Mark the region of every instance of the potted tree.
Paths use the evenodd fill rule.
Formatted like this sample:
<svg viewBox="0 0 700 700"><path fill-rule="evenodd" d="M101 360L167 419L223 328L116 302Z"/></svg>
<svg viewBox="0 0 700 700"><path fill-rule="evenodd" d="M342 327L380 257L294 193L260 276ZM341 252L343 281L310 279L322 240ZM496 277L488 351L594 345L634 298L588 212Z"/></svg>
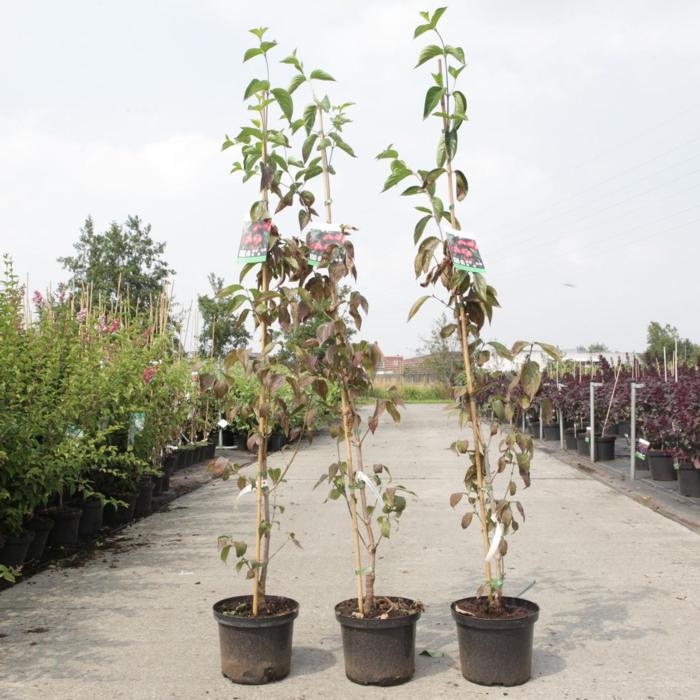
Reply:
<svg viewBox="0 0 700 700"><path fill-rule="evenodd" d="M356 278L354 249L349 237L352 227L333 223L330 177L335 173L331 157L337 148L354 157L353 149L343 140L342 128L349 120L346 114L348 103L334 106L328 97L317 95L314 82L332 80L330 75L319 69L308 72L294 54L288 59L296 69L294 84L309 85L312 101L304 110L307 154L315 144L319 153L324 199L325 226L308 232L308 257L316 267L300 294L301 320L316 307L318 323L315 335L304 342L300 360L315 377L312 387L324 402L335 384L339 386L342 415L342 424L331 429L338 442L338 458L320 477L316 485L326 482L330 487L329 500L344 500L349 514L354 556L355 597L339 602L335 607L336 617L341 626L346 675L351 681L365 685L395 685L410 680L415 670L415 628L422 609L421 602L401 596L377 595L375 591L377 552L396 527L406 506L407 488L392 483L389 469L377 463L368 474L365 470L364 442L368 435L377 429L380 417L385 411L397 422L399 397L392 391L389 398L376 400L374 411L365 421L356 407L358 399L368 395L381 355L378 345L362 340L354 342L351 335L361 329L361 311L368 312L367 300L356 290L341 296L338 286L349 276Z"/></svg>
<svg viewBox="0 0 700 700"><path fill-rule="evenodd" d="M227 136L222 149L237 146L241 152L241 159L235 162L232 171L241 173L245 182L254 176L259 184L259 196L251 206L247 242L256 247L255 255L242 267L241 280L253 269L257 268L255 284L246 290L239 284L228 286L219 293L220 298L228 299L228 313L239 312L238 323L251 318L259 335L260 351L256 356L244 349L234 350L224 359L224 377L235 383L234 367L257 380L258 392L253 403L253 421L247 439L248 448L257 452L256 475L244 476L236 463L223 466L224 478L236 474L241 494L252 492L256 500L256 511L254 552L249 553L247 544L225 536L219 538L221 557L225 561L233 551L236 571L244 571L253 584L253 594L224 598L214 605L214 615L219 627L222 673L233 681L248 684L259 684L284 678L290 671L293 623L299 612L299 604L290 598L268 594L267 587L270 561L274 555L270 548L272 531L284 508L276 503L280 489L296 454L294 450L284 467L273 467L268 464L268 443L276 422L298 448L303 430L288 430L295 415L304 414L303 427L309 428L313 420L312 412L306 410L304 388L307 378L298 376L277 362L274 353L277 343L272 337L271 328L276 323L288 328L297 320L293 308L299 287L289 287L289 283L299 284L307 267L299 241L282 238L272 219L271 194L278 198L277 213L297 201L301 207L299 221L302 228L314 213L312 197L304 184L318 173L318 158L307 163L288 154L289 138L303 126L304 120L294 120L291 90L271 86L269 56L277 42L266 39L266 27L250 30L259 43L245 52L244 62L260 56L264 61L265 76L250 80L244 95L254 116L233 140ZM290 402L283 400L279 390L285 383L294 394ZM280 113L280 124L273 123L273 105ZM298 545L295 535L290 531L287 541Z"/></svg>
<svg viewBox="0 0 700 700"><path fill-rule="evenodd" d="M519 528L524 512L513 476L516 469L527 488L534 440L512 425L515 412L513 392L518 385L521 390L520 409L528 410L539 389L542 375L538 364L530 358L534 343L518 342L510 349L492 341L490 350L481 339L481 330L498 304L495 289L485 282L481 260L475 253L475 242L462 238L455 205L467 195L467 178L454 164L458 152L459 130L466 119L466 98L455 86L466 62L463 49L445 43L437 26L446 9L441 7L433 13L420 13L423 21L415 30L415 37L431 32L437 40L420 51L417 67L436 59L436 71L426 94L423 117L435 117L440 125L435 168L411 169L391 145L377 157L390 160L391 171L384 185L386 190L409 178L411 183L401 194L424 198L425 204L415 208L422 214L415 227L414 242L418 247L413 268L423 287L434 291L419 298L409 311L409 319L431 298L438 298L453 313L453 320L442 329L443 337L458 333L465 366L465 384L455 390L455 408L462 422L471 426L471 442L460 438L453 443L454 451L467 458L463 490L450 495L450 505L467 504L460 519L462 528L467 528L474 519L479 523L484 554L484 581L475 594L453 602L451 608L458 630L463 677L477 683L511 685L525 683L531 674L533 628L540 610L532 601L503 595L509 536ZM504 394L493 398L490 405L496 417L509 423L496 446L492 442L502 431L496 421L482 429L477 410L476 395L481 388L475 380L475 368L487 362L493 350L512 364L512 377ZM544 343L536 343L554 359L558 359L556 348ZM447 194L447 206L438 194L439 184ZM436 292L441 288L447 299L442 299ZM425 236L429 223L432 234Z"/></svg>

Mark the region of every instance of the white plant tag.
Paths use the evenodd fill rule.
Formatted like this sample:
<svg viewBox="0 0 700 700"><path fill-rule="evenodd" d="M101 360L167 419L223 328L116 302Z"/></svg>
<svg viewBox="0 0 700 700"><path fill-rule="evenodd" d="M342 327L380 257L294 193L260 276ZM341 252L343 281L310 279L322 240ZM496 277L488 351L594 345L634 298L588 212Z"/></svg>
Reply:
<svg viewBox="0 0 700 700"><path fill-rule="evenodd" d="M222 418L217 423L217 424L221 429L225 429L229 424L227 420Z"/></svg>
<svg viewBox="0 0 700 700"><path fill-rule="evenodd" d="M356 475L358 480L366 484L377 500L381 500L381 495L376 486L374 482L362 471L358 471Z"/></svg>
<svg viewBox="0 0 700 700"><path fill-rule="evenodd" d="M504 528L502 523L498 522L496 526L495 533L492 540L491 544L485 559L486 562L490 562L493 558L498 550L498 548L503 537Z"/></svg>

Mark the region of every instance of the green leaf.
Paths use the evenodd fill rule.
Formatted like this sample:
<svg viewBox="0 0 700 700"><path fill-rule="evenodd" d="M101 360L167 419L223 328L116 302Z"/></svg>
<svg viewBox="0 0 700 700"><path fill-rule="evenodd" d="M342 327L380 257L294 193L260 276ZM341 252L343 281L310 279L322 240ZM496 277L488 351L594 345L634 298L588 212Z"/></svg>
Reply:
<svg viewBox="0 0 700 700"><path fill-rule="evenodd" d="M304 125L308 134L312 130L316 119L317 111L317 106L315 103L311 103L305 108L303 113Z"/></svg>
<svg viewBox="0 0 700 700"><path fill-rule="evenodd" d="M380 527L380 531L382 536L386 538L390 538L391 526L390 519L386 516L381 516L376 519Z"/></svg>
<svg viewBox="0 0 700 700"><path fill-rule="evenodd" d="M430 21L431 28L435 28L440 19L444 13L447 9L447 7L441 7L436 9Z"/></svg>
<svg viewBox="0 0 700 700"><path fill-rule="evenodd" d="M490 341L488 344L495 350L497 354L505 359L512 361L513 357L512 353L508 350L506 346L501 343L497 341Z"/></svg>
<svg viewBox="0 0 700 700"><path fill-rule="evenodd" d="M446 54L453 56L455 58L463 65L465 64L465 55L463 49L460 47L445 46L445 50Z"/></svg>
<svg viewBox="0 0 700 700"><path fill-rule="evenodd" d="M375 158L378 159L394 159L398 158L398 152L393 148L391 143L385 150L378 154Z"/></svg>
<svg viewBox="0 0 700 700"><path fill-rule="evenodd" d="M536 343L552 360L558 361L562 359L562 355L557 347L547 343L544 343L540 341L536 341Z"/></svg>
<svg viewBox="0 0 700 700"><path fill-rule="evenodd" d="M232 543L235 549L236 557L239 558L245 554L247 550L247 543L239 541L235 541Z"/></svg>
<svg viewBox="0 0 700 700"><path fill-rule="evenodd" d="M334 141L338 148L339 148L351 156L356 157L353 149L335 132L330 134L330 138Z"/></svg>
<svg viewBox="0 0 700 700"><path fill-rule="evenodd" d="M447 153L450 160L452 160L456 157L458 143L457 130L455 129L447 130L446 139Z"/></svg>
<svg viewBox="0 0 700 700"><path fill-rule="evenodd" d="M457 325L453 323L445 326L440 330L440 337L445 339L451 336L457 329Z"/></svg>
<svg viewBox="0 0 700 700"><path fill-rule="evenodd" d="M440 102L441 98L445 95L447 89L436 86L432 86L427 90L425 98L423 118L426 119Z"/></svg>
<svg viewBox="0 0 700 700"><path fill-rule="evenodd" d="M305 140L302 147L302 158L305 163L308 159L315 142L318 137L318 134L314 132L309 135Z"/></svg>
<svg viewBox="0 0 700 700"><path fill-rule="evenodd" d="M387 190L394 186L407 177L413 173L408 169L402 170L398 169L393 171L391 175L387 179L384 184L383 191Z"/></svg>
<svg viewBox="0 0 700 700"><path fill-rule="evenodd" d="M455 90L452 94L454 102L454 111L453 120L455 129L459 127L466 117L467 105L467 100L463 93Z"/></svg>
<svg viewBox="0 0 700 700"><path fill-rule="evenodd" d="M303 74L300 73L293 76L288 87L288 91L291 95L298 87L304 83L306 79Z"/></svg>
<svg viewBox="0 0 700 700"><path fill-rule="evenodd" d="M425 24L417 26L414 32L414 38L416 38L426 32L434 28L433 27L432 25L428 23L429 24Z"/></svg>
<svg viewBox="0 0 700 700"><path fill-rule="evenodd" d="M416 68L423 64L429 60L438 56L442 56L443 52L442 48L436 45L427 45L421 52L419 56L418 61L415 67Z"/></svg>
<svg viewBox="0 0 700 700"><path fill-rule="evenodd" d="M528 361L523 366L521 370L521 383L523 390L528 397L533 398L537 392L539 388L541 380L541 374L539 366L535 361Z"/></svg>
<svg viewBox="0 0 700 700"><path fill-rule="evenodd" d="M414 230L414 244L417 244L423 234L427 224L432 218L432 214L428 214L420 219L417 223Z"/></svg>
<svg viewBox="0 0 700 700"><path fill-rule="evenodd" d="M466 197L468 190L468 183L466 177L462 171L456 169L455 174L457 200L462 201Z"/></svg>
<svg viewBox="0 0 700 700"><path fill-rule="evenodd" d="M262 40L263 35L267 32L268 28L266 27L261 27L257 28L253 28L248 30L248 31L259 39Z"/></svg>
<svg viewBox="0 0 700 700"><path fill-rule="evenodd" d="M289 92L281 88L273 88L271 91L278 103L282 112L287 119L291 121L293 113L293 102Z"/></svg>
<svg viewBox="0 0 700 700"><path fill-rule="evenodd" d="M319 69L311 71L310 78L313 79L325 81L334 81L335 79L329 74L323 70Z"/></svg>
<svg viewBox="0 0 700 700"><path fill-rule="evenodd" d="M246 62L252 58L259 55L263 53L261 49L257 47L247 49L244 55L243 62Z"/></svg>
<svg viewBox="0 0 700 700"><path fill-rule="evenodd" d="M409 312L407 320L410 320L418 311L427 300L431 298L429 294L421 297L414 303Z"/></svg>
<svg viewBox="0 0 700 700"><path fill-rule="evenodd" d="M247 99L254 94L265 91L269 90L269 81L256 79L255 78L250 81L244 93L244 99Z"/></svg>

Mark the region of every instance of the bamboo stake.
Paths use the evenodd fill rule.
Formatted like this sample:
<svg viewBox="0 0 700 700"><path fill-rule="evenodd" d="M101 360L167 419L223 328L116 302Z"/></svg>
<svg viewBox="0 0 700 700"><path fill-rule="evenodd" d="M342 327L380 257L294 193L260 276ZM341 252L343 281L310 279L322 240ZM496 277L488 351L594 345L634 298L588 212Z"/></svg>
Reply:
<svg viewBox="0 0 700 700"><path fill-rule="evenodd" d="M349 501L353 535L358 614L363 617L364 611L364 597L362 577L362 561L357 509L357 497L355 492L356 474L354 469L351 439L353 429L354 413L347 385L347 377L342 377L341 402L343 417L344 442L346 451L347 476L349 489ZM323 120L323 108L318 108L324 194L324 205L326 213L326 220L327 224L332 224L332 206L329 169L325 139ZM371 525L368 521L366 498L363 488L360 492L362 510L368 535L368 544L373 542L374 538ZM333 307L336 307L337 295L336 284L332 282ZM340 339L336 336L336 342L340 344ZM370 574L375 575L373 570Z"/></svg>
<svg viewBox="0 0 700 700"><path fill-rule="evenodd" d="M667 364L667 356L666 347L664 344L663 350L664 372L664 381L666 382L668 381Z"/></svg>
<svg viewBox="0 0 700 700"><path fill-rule="evenodd" d="M474 390L473 374L468 346L468 328L463 298L458 299L459 307L459 332L465 370L470 419L474 441L474 451L480 512L480 518L484 555L486 556L490 547L484 495L484 487L485 465L482 461L482 442ZM453 180L452 160L446 148L446 170L448 186L450 221L452 227L456 228L455 202ZM488 595L489 603L493 601L492 574L490 561L485 561L485 572L488 585ZM441 110L446 116L447 112L444 94L441 98ZM443 115L443 126L446 134L448 127L447 117ZM442 75L442 61L438 60L439 71Z"/></svg>

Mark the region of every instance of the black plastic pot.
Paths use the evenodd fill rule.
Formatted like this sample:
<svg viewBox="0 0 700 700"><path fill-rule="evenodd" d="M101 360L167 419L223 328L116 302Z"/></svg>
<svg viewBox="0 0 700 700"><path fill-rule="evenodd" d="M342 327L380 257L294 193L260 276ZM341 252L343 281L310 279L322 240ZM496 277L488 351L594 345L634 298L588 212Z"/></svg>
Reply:
<svg viewBox="0 0 700 700"><path fill-rule="evenodd" d="M539 438L540 421L538 420L536 421L529 421L527 425L528 432L535 438Z"/></svg>
<svg viewBox="0 0 700 700"><path fill-rule="evenodd" d="M461 668L464 678L478 684L512 686L523 684L531 678L534 625L539 615L539 608L535 603L519 598L503 597L504 604L518 606L528 610L527 616L519 619L481 618L460 613L456 610L462 604L476 601L475 597L453 602L451 606L452 614L457 626Z"/></svg>
<svg viewBox="0 0 700 700"><path fill-rule="evenodd" d="M190 447L183 452L185 452L185 456L184 467L188 467L193 465L195 457L195 450Z"/></svg>
<svg viewBox="0 0 700 700"><path fill-rule="evenodd" d="M46 511L46 515L54 521L54 526L49 533L48 544L51 547L72 547L76 545L78 540L79 528L80 521L83 512L81 508L75 507L64 507L66 508Z"/></svg>
<svg viewBox="0 0 700 700"><path fill-rule="evenodd" d="M282 431L274 430L268 439L267 448L269 452L275 452L281 450L285 443L285 437Z"/></svg>
<svg viewBox="0 0 700 700"><path fill-rule="evenodd" d="M170 490L170 479L172 472L172 467L163 467L163 473L161 477L161 491L166 492Z"/></svg>
<svg viewBox="0 0 700 700"><path fill-rule="evenodd" d="M554 424L552 425L544 425L543 430L543 437L545 441L558 441L560 438L560 428L558 424Z"/></svg>
<svg viewBox="0 0 700 700"><path fill-rule="evenodd" d="M112 497L118 500L123 501L128 504L125 506L116 506L113 504L107 504L104 509L104 520L109 526L114 527L120 526L131 522L134 518L135 507L139 492L128 494L114 494Z"/></svg>
<svg viewBox="0 0 700 700"><path fill-rule="evenodd" d="M595 440L595 457L596 461L610 461L615 459L615 443L616 439L615 436L604 436L596 435Z"/></svg>
<svg viewBox="0 0 700 700"><path fill-rule="evenodd" d="M356 618L342 614L339 609L349 601L344 601L335 606L336 618L341 625L346 677L353 682L364 685L392 686L403 683L411 679L415 671L415 644L416 622L421 616L420 610L405 616L384 619L368 619ZM409 607L415 607L414 601L390 596L390 600L403 602Z"/></svg>
<svg viewBox="0 0 700 700"><path fill-rule="evenodd" d="M47 517L36 516L26 525L27 529L34 532L34 537L27 550L26 557L26 561L40 561L43 556L51 529L54 527L54 521Z"/></svg>
<svg viewBox="0 0 700 700"><path fill-rule="evenodd" d="M617 434L621 436L625 436L625 435L629 436L631 432L631 423L628 421L622 421L617 424Z"/></svg>
<svg viewBox="0 0 700 700"><path fill-rule="evenodd" d="M153 490L152 495L155 497L160 496L162 492L162 483L163 475L153 476L152 478L153 486Z"/></svg>
<svg viewBox="0 0 700 700"><path fill-rule="evenodd" d="M658 481L672 481L677 479L677 473L673 466L673 458L671 454L662 450L653 450L649 449L647 453L647 461L649 465L650 474L652 479Z"/></svg>
<svg viewBox="0 0 700 700"><path fill-rule="evenodd" d="M250 603L251 595L227 598L219 601L213 606L214 617L218 623L222 674L236 683L254 685L262 684L283 679L289 674L291 662L293 627L294 620L298 614L299 606L297 602L287 598L272 596L266 597L287 602L292 609L285 614L272 616L244 617L224 614L225 610L234 608L241 603Z"/></svg>
<svg viewBox="0 0 700 700"><path fill-rule="evenodd" d="M5 545L0 550L0 563L8 567L20 567L26 560L28 550L35 536L34 532L30 530L24 530L20 535L16 536L5 535Z"/></svg>
<svg viewBox="0 0 700 700"><path fill-rule="evenodd" d="M678 488L681 495L696 498L700 498L700 469L695 468L694 464L685 460L679 463L678 476Z"/></svg>
<svg viewBox="0 0 700 700"><path fill-rule="evenodd" d="M216 443L212 441L208 443L207 447L207 451L206 453L207 459L212 459L215 457L216 449Z"/></svg>
<svg viewBox="0 0 700 700"><path fill-rule="evenodd" d="M79 536L90 537L95 536L102 528L104 516L104 505L101 499L97 498L93 498L82 502L81 506L83 510L83 513L79 525Z"/></svg>
<svg viewBox="0 0 700 700"><path fill-rule="evenodd" d="M173 469L176 470L181 469L184 465L186 456L184 451L181 449L177 449L173 454Z"/></svg>
<svg viewBox="0 0 700 700"><path fill-rule="evenodd" d="M590 447L589 443L586 438L586 432L582 433L579 433L576 438L577 442L577 450L579 455L584 456L590 456Z"/></svg>
<svg viewBox="0 0 700 700"><path fill-rule="evenodd" d="M577 451L577 439L575 434L573 430L569 430L571 431L566 431L564 436L565 440L565 448L568 450Z"/></svg>
<svg viewBox="0 0 700 700"><path fill-rule="evenodd" d="M141 518L150 514L152 507L152 500L154 488L154 484L152 480L148 480L141 483L135 504L134 517Z"/></svg>

